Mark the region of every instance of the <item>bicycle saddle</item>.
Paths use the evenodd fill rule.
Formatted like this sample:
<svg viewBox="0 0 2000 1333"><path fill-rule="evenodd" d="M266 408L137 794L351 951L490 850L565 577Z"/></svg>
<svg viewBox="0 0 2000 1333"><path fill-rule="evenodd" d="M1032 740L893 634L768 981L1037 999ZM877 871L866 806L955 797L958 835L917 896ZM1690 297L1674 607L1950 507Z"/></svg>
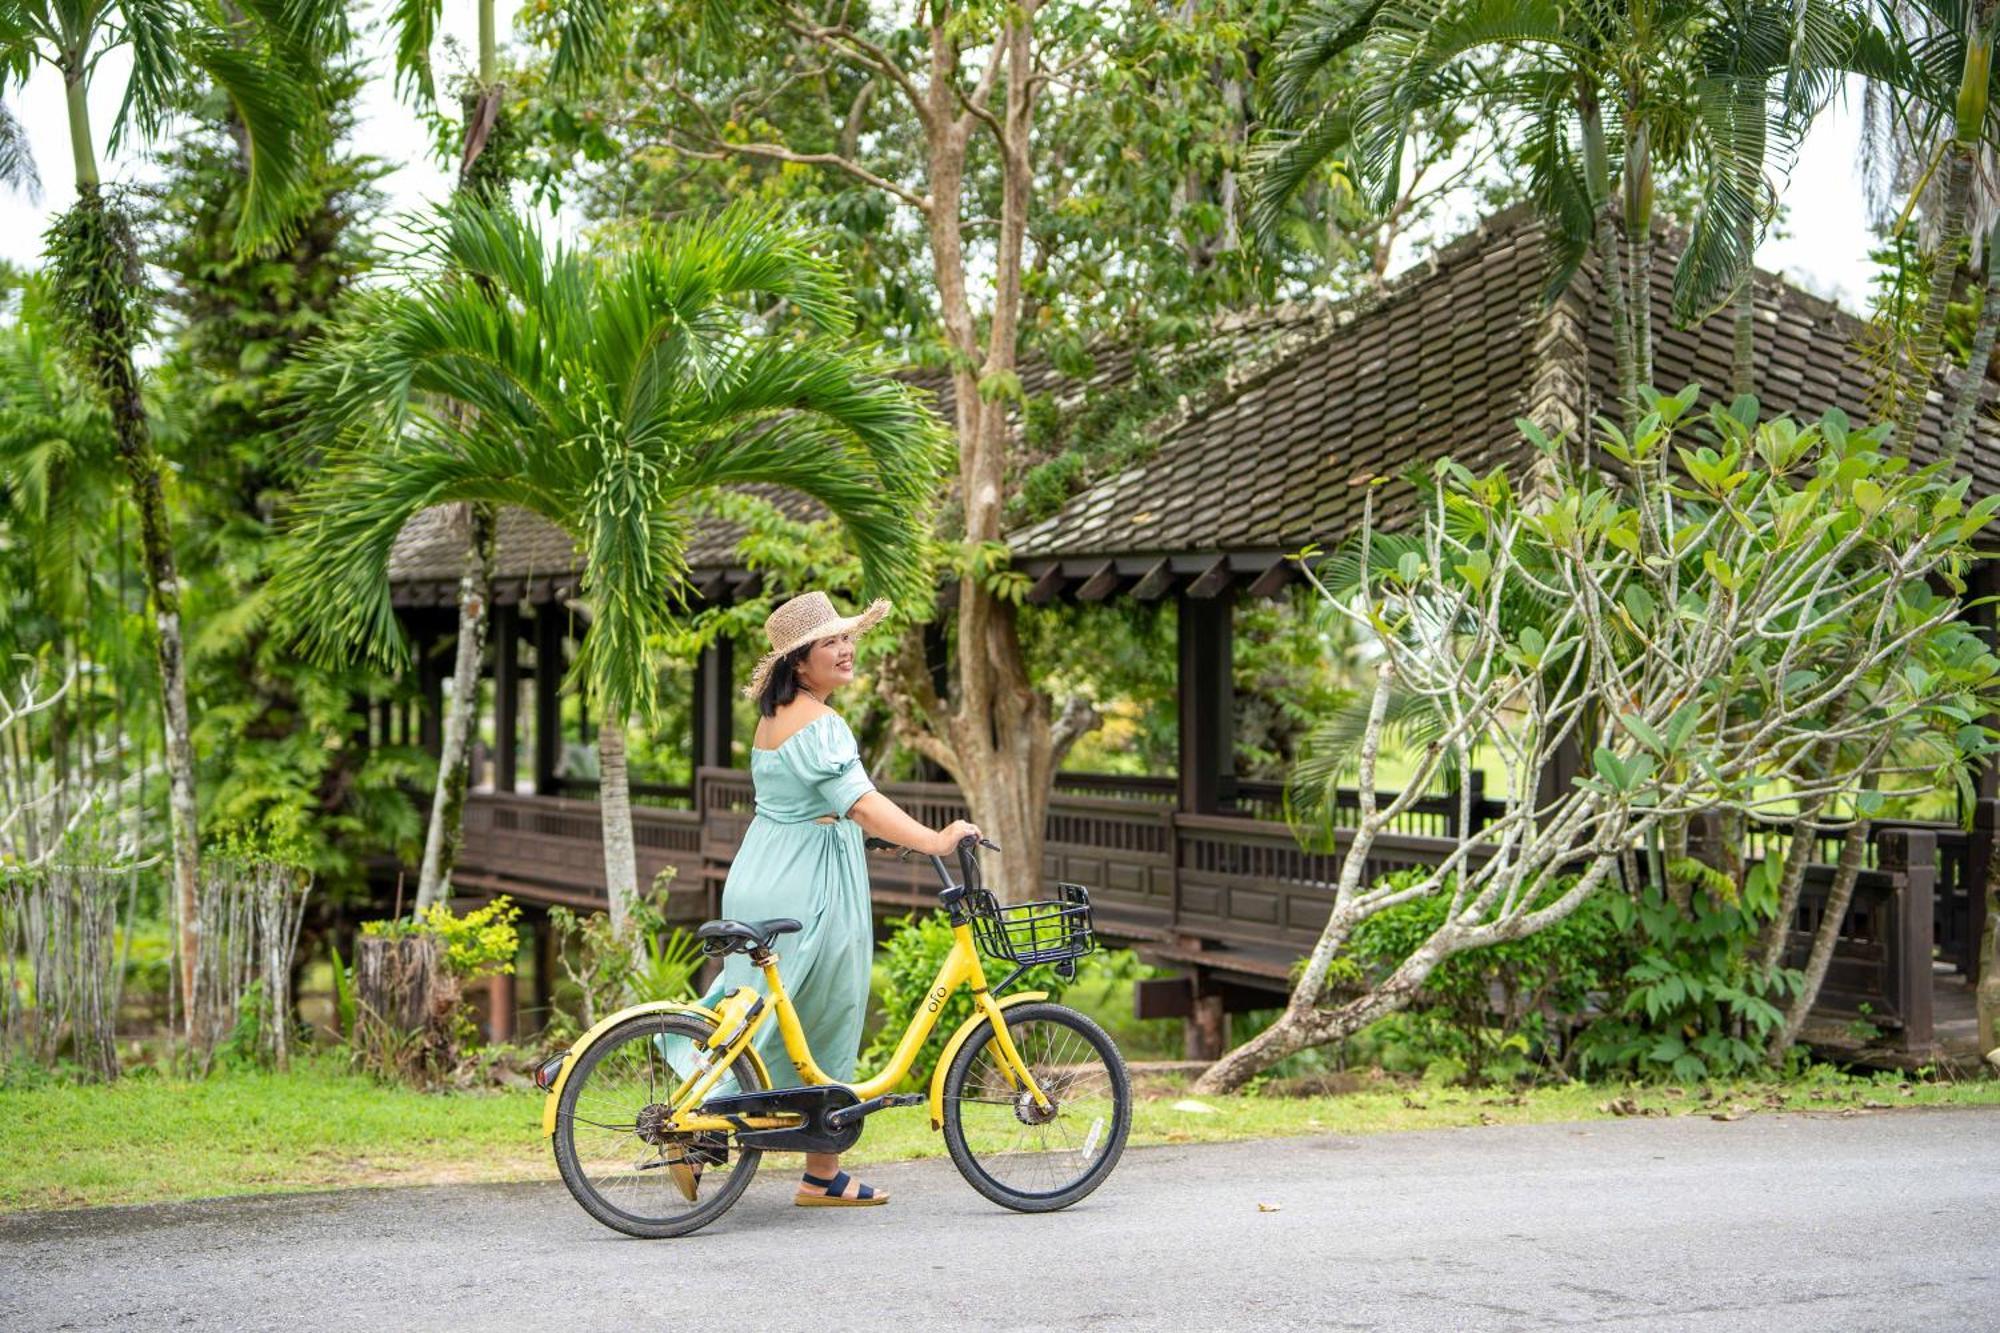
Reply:
<svg viewBox="0 0 2000 1333"><path fill-rule="evenodd" d="M801 922L788 918L776 918L751 922L743 922L730 919L710 921L697 928L695 938L704 942L704 949L712 954L756 950L768 950L777 936L802 930Z"/></svg>

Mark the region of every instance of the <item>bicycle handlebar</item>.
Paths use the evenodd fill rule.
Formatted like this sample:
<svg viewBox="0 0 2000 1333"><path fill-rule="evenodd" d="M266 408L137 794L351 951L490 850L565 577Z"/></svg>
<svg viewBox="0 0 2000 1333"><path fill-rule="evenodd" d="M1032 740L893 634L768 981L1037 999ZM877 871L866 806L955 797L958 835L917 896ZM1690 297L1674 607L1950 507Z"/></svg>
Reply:
<svg viewBox="0 0 2000 1333"><path fill-rule="evenodd" d="M941 855L927 854L942 882L944 892L960 887L978 887L981 879L974 850L976 844L998 853L999 846L983 836L967 835L958 841L956 848L963 873L961 884L954 885ZM877 837L869 836L864 839L864 846L869 849L896 851L905 858L917 854L914 849Z"/></svg>

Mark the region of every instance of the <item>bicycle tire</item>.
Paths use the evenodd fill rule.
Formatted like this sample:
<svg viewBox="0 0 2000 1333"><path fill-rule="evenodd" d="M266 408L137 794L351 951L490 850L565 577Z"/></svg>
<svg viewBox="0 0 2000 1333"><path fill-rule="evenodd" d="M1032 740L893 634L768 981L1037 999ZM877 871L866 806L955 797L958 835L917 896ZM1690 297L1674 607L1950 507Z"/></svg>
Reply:
<svg viewBox="0 0 2000 1333"><path fill-rule="evenodd" d="M683 1215L666 1218L642 1216L620 1207L596 1189L579 1161L574 1136L575 1106L601 1060L625 1042L643 1034L679 1036L700 1043L714 1030L713 1022L693 1014L645 1014L614 1027L581 1054L564 1085L553 1135L556 1163L570 1193L591 1217L611 1229L642 1239L663 1239L689 1234L715 1221L741 1197L757 1171L762 1153L757 1149L730 1148L735 1159L726 1182L713 1197L700 1202ZM729 1068L740 1091L763 1091L763 1082L752 1060L740 1056Z"/></svg>
<svg viewBox="0 0 2000 1333"><path fill-rule="evenodd" d="M992 1067L987 1051L992 1029L990 1022L972 1036L955 1057L944 1084L943 1130L949 1155L971 1187L996 1204L1021 1212L1050 1212L1069 1207L1097 1189L1117 1164L1129 1134L1132 1118L1132 1095L1129 1074L1122 1056L1108 1034L1088 1016L1060 1004L1038 1002L1009 1007L1003 1015L1019 1046L1021 1034L1038 1024L1067 1030L1099 1057L1107 1073L1112 1115L1107 1134L1098 1132L1103 1149L1074 1179L1064 1180L1047 1190L1022 1190L999 1179L968 1141L963 1112L967 1104L991 1102L992 1098L969 1095L968 1084L983 1059ZM1033 1068L1037 1063L1037 1052L1023 1049L1022 1056ZM1062 1098L1057 1098L1057 1114L1061 1115ZM1037 1070L1037 1082L1043 1082L1042 1071Z"/></svg>

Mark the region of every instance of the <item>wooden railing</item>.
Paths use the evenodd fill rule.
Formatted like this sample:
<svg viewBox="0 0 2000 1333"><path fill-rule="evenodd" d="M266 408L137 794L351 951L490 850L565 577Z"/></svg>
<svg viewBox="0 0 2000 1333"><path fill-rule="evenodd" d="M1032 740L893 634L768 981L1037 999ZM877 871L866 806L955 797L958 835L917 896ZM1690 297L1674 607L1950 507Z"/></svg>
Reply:
<svg viewBox="0 0 2000 1333"><path fill-rule="evenodd" d="M1332 852L1303 851L1282 822L1237 814L1201 815L1177 811L1156 780L1098 777L1059 781L1049 807L1043 866L1045 878L1089 885L1103 932L1172 960L1273 988L1314 943L1332 906L1332 889L1352 831L1337 830ZM1867 1016L1914 1046L1929 1042L1930 947L1934 938L1954 946L1977 921L1949 926L1953 892L1966 899L1980 842L1955 830L1885 823L1875 830L1823 994L1823 1008ZM551 901L602 900L604 881L597 805L586 800L473 793L467 803L464 872L529 890L541 885ZM721 884L755 812L750 775L737 769L702 768L696 775L688 811L634 806L641 883L668 866L677 872L669 902L676 920L716 915ZM1438 795L1413 806L1409 822L1378 837L1363 873L1367 881L1410 866L1438 864L1458 847L1459 799ZM934 902L935 881L928 863L877 852L870 857L874 896L886 908L922 909ZM936 828L968 813L962 797L950 783L882 783L882 790L921 822ZM1811 870L1793 926L1792 962L1801 965L1832 879L1830 865ZM1473 792L1475 820L1491 819L1499 805Z"/></svg>

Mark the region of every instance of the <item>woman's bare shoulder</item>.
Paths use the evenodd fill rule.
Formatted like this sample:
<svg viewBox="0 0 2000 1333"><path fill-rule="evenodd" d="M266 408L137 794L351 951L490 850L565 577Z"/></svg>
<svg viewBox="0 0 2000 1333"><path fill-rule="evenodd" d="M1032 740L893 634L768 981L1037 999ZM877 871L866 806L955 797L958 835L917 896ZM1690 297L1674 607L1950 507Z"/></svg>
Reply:
<svg viewBox="0 0 2000 1333"><path fill-rule="evenodd" d="M835 710L819 700L802 694L772 716L760 719L753 742L757 748L775 750L800 730L823 717L837 715Z"/></svg>

